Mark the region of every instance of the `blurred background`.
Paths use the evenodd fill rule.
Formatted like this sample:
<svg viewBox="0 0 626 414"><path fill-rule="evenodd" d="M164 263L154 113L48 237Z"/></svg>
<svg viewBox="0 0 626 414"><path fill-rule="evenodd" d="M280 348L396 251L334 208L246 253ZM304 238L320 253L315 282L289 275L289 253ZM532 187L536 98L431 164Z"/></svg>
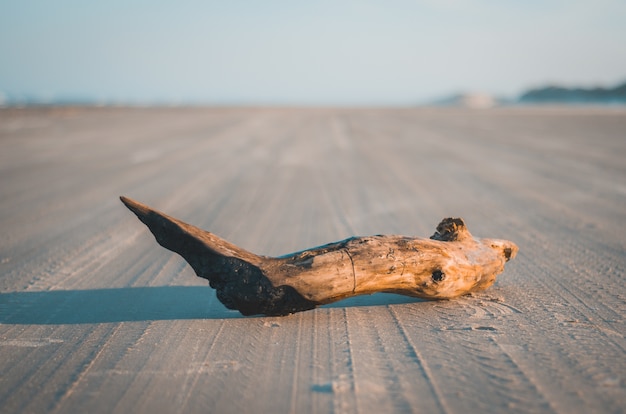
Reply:
<svg viewBox="0 0 626 414"><path fill-rule="evenodd" d="M626 81L626 1L604 0L490 1L486 0L290 1L149 1L145 0L94 2L71 0L0 0L0 104L197 105L381 105L460 104L482 106L524 100L530 90L540 88L540 92L582 101L594 96L613 102L626 101L616 90ZM550 86L576 89L564 91Z"/></svg>

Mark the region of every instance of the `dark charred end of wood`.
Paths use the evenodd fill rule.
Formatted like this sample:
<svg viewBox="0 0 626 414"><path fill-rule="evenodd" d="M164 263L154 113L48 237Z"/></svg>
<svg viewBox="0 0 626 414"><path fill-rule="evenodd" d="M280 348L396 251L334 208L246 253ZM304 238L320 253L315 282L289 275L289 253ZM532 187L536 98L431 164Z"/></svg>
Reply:
<svg viewBox="0 0 626 414"><path fill-rule="evenodd" d="M452 241L460 241L468 239L472 237L467 228L462 218L444 218L438 225L434 234L429 238L434 240L447 242Z"/></svg>
<svg viewBox="0 0 626 414"><path fill-rule="evenodd" d="M275 287L272 284L259 268L245 261L235 258L224 257L219 260L215 261L195 270L198 276L209 279L210 284L217 292L218 299L229 309L237 310L246 316L261 314L272 316L282 316L315 308L318 304L306 299L292 287L284 285Z"/></svg>
<svg viewBox="0 0 626 414"><path fill-rule="evenodd" d="M274 287L270 281L257 266L239 258L222 254L213 247L209 245L195 233L203 232L133 200L120 196L121 201L148 227L160 245L180 255L191 265L197 276L208 280L211 287L216 289L218 298L227 308L240 311L245 316L260 314L280 316L315 308L319 304L306 299L291 286L280 286Z"/></svg>

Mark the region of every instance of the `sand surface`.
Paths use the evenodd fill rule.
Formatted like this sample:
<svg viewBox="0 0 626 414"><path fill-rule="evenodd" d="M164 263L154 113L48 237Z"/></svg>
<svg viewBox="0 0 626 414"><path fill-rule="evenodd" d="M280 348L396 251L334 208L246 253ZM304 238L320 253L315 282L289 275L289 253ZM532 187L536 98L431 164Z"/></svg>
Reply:
<svg viewBox="0 0 626 414"><path fill-rule="evenodd" d="M626 110L611 108L515 108L478 111L459 109L64 109L0 109L0 412L123 413L439 413L594 413L626 412ZM394 234L428 237L442 217L462 216L475 236L512 239L521 251L489 291L457 300L432 302L385 294L356 298L286 317L244 317L223 307L205 282L180 257L158 246L149 231L119 202L118 195L126 195L214 233L257 254L280 255L355 235Z"/></svg>

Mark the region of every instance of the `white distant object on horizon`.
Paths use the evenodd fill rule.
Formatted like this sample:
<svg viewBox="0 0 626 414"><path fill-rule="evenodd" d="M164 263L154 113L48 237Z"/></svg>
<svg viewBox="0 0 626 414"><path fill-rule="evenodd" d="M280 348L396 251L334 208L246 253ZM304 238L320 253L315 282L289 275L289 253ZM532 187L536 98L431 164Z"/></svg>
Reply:
<svg viewBox="0 0 626 414"><path fill-rule="evenodd" d="M462 93L454 95L432 102L436 105L453 106L481 109L494 107L498 104L498 100L490 94L484 93Z"/></svg>
<svg viewBox="0 0 626 414"><path fill-rule="evenodd" d="M490 108L496 105L496 99L492 96L487 94L475 93L471 93L469 94L463 94L459 96L459 105L471 108Z"/></svg>

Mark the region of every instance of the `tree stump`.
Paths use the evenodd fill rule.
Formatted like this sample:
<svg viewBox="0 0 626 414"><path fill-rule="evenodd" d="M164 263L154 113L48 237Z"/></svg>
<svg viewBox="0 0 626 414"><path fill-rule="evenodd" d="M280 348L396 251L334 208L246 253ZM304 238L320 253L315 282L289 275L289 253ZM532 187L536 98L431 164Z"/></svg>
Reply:
<svg viewBox="0 0 626 414"><path fill-rule="evenodd" d="M209 232L168 216L145 205L125 197L119 198L151 231L160 245L182 256L200 277L208 280L211 287L216 289L218 298L227 308L238 310L244 315L263 314L277 316L313 309L318 306L354 296L384 292L429 299L448 299L487 288L495 282L496 276L503 271L505 262L515 257L518 248L513 242L497 239L473 238L461 218L445 218L438 224L435 234L428 239L395 235L356 237L278 257L256 255L228 242Z"/></svg>

